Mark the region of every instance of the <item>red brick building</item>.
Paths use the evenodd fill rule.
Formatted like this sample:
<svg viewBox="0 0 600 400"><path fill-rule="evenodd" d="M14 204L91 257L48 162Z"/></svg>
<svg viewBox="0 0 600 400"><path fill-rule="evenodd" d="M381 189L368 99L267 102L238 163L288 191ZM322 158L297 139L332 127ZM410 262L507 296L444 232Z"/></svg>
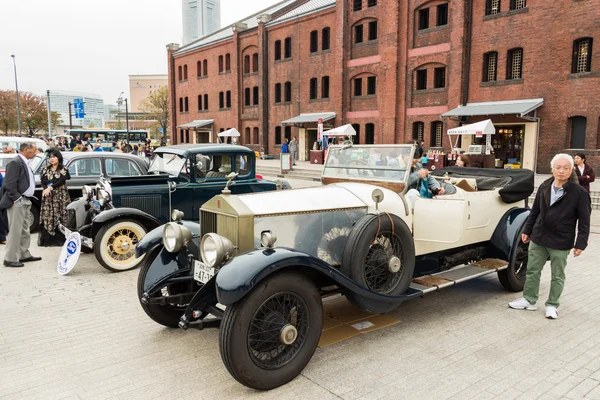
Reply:
<svg viewBox="0 0 600 400"><path fill-rule="evenodd" d="M451 149L447 129L490 118L497 129L492 141L496 157L505 161L518 160L525 167L547 172L552 154L584 148L592 165L600 165L600 86L600 50L594 51L594 41L600 41L600 6L597 0L411 0L407 1L375 0L287 0L183 47L168 45L172 143L191 143L216 141L218 132L234 127L241 131L241 143L257 150L263 148L268 153L277 154L283 138L299 138L299 157L305 160L316 139L317 119L323 118L326 128L352 123L358 133L355 143L403 143L413 139L423 139L427 147ZM476 138L463 135L460 146L466 149Z"/></svg>

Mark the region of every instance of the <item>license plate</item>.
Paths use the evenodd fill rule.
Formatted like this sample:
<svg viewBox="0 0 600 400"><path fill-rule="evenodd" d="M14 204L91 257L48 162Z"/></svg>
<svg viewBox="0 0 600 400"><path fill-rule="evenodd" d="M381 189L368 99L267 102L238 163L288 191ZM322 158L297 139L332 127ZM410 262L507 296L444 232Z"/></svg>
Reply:
<svg viewBox="0 0 600 400"><path fill-rule="evenodd" d="M100 211L101 207L100 202L97 200L92 200L92 208L97 211Z"/></svg>
<svg viewBox="0 0 600 400"><path fill-rule="evenodd" d="M201 262L196 260L194 262L194 278L195 280L204 284L207 282L215 275L214 268L209 267Z"/></svg>

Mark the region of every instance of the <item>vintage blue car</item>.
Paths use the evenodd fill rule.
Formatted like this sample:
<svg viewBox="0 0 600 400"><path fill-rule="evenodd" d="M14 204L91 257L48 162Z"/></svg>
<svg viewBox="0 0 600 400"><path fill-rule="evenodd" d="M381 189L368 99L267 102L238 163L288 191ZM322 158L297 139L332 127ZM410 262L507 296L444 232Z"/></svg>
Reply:
<svg viewBox="0 0 600 400"><path fill-rule="evenodd" d="M142 259L135 257L135 246L147 232L169 221L173 209L184 211L187 219L198 220L201 205L222 191L228 178L234 179L230 186L232 193L240 194L277 190L278 183L257 178L255 171L255 153L245 147L225 144L183 144L158 148L150 165L148 175L131 177L112 177L110 181L102 178L95 187L83 186L83 197L70 204L68 208L74 211L65 226L60 226L61 231L67 235L76 230L82 235L83 250L93 250L100 264L111 271L124 271L136 267ZM281 187L288 188L287 182L281 182Z"/></svg>

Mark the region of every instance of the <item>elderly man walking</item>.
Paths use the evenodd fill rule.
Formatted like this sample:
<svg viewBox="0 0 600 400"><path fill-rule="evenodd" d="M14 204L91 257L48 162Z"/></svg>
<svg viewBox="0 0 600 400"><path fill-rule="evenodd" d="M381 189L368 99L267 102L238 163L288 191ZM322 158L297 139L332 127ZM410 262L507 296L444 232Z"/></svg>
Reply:
<svg viewBox="0 0 600 400"><path fill-rule="evenodd" d="M35 157L37 150L35 143L25 142L21 144L19 155L6 165L5 178L2 187L2 195L0 201L0 208L7 210L9 231L5 250L4 267L24 267L24 262L39 261L42 257L33 257L29 251L30 239L30 215L31 203L30 198L34 196L35 182L32 171L28 162Z"/></svg>
<svg viewBox="0 0 600 400"><path fill-rule="evenodd" d="M552 277L550 291L546 306L545 314L548 319L558 319L558 309L565 279L565 270L567 263L567 256L572 248L575 257L579 256L587 246L590 227L591 201L588 192L576 182L570 180L574 165L574 159L568 154L558 154L551 160L551 165L553 177L542 183L539 188L521 238L524 243L529 243L527 271L523 292L523 297L509 303L509 307L514 309L537 310L536 303L538 299L541 272L548 259L550 259Z"/></svg>
<svg viewBox="0 0 600 400"><path fill-rule="evenodd" d="M298 146L296 137L293 137L291 142L289 144L289 150L292 155L292 164L295 165L296 165L297 155Z"/></svg>

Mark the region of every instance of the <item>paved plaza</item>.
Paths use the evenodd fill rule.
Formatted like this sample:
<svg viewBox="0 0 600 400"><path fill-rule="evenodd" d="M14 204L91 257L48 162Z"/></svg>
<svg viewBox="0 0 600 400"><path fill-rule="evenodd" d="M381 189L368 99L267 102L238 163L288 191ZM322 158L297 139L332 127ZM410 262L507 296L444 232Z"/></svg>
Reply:
<svg viewBox="0 0 600 400"><path fill-rule="evenodd" d="M495 275L480 278L404 303L392 313L401 323L317 350L307 368L291 383L270 392L257 392L238 384L225 369L218 351L218 330L186 331L163 328L148 318L139 305L136 293L137 270L113 274L101 267L90 254L82 254L79 264L69 276L59 276L55 270L59 249L32 247L32 254L44 257L42 262L27 264L25 268L0 268L0 399L241 399L245 398L268 399L500 399L600 399L600 278L597 255L600 251L600 214L594 214L590 245L580 258L569 258L566 286L558 321L545 320L543 306L536 312L509 310L506 303L518 295L504 291ZM548 267L543 275L541 293L544 300L549 288L549 271Z"/></svg>

